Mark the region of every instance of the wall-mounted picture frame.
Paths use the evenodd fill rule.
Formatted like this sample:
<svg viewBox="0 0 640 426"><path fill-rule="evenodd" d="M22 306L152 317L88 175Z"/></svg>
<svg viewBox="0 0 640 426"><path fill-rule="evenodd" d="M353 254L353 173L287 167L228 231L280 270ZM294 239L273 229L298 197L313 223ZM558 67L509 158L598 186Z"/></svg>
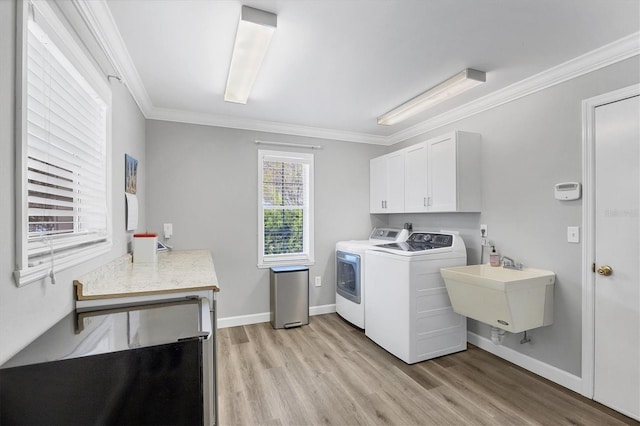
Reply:
<svg viewBox="0 0 640 426"><path fill-rule="evenodd" d="M131 194L136 194L137 190L137 170L138 160L132 157L125 153L125 192Z"/></svg>

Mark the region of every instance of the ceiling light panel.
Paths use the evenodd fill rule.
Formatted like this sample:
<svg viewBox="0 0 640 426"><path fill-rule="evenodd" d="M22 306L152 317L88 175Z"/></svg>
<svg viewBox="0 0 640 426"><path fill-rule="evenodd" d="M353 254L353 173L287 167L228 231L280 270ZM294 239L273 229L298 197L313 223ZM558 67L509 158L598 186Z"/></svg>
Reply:
<svg viewBox="0 0 640 426"><path fill-rule="evenodd" d="M230 102L246 104L253 85L276 28L277 18L275 14L246 6L242 6L241 17L238 27L228 77L224 100Z"/></svg>
<svg viewBox="0 0 640 426"><path fill-rule="evenodd" d="M379 117L377 121L379 125L393 125L403 121L418 113L423 111L437 104L460 94L465 91L485 82L486 78L485 72L472 69L465 69L450 78L408 101Z"/></svg>

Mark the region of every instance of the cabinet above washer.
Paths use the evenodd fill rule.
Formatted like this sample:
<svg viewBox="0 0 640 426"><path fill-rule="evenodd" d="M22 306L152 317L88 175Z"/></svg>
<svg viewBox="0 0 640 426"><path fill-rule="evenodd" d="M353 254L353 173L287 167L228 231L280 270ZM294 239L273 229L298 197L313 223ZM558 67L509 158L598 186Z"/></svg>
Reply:
<svg viewBox="0 0 640 426"><path fill-rule="evenodd" d="M481 208L481 135L474 133L455 131L425 141L371 160L370 201L370 213L409 213L432 212L479 212ZM402 197L402 201L396 202L393 208L385 208L385 199L392 199ZM401 161L402 167L380 167L383 162L393 161L397 164Z"/></svg>
<svg viewBox="0 0 640 426"><path fill-rule="evenodd" d="M404 179L405 173L405 154L404 150L399 150L370 160L370 213L402 213L404 209L405 196L404 193L405 183Z"/></svg>

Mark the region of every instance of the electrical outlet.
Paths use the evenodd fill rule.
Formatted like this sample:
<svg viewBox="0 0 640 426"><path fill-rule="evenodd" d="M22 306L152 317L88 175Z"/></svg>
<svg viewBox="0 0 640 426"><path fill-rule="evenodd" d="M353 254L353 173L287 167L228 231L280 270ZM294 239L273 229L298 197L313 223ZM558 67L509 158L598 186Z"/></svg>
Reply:
<svg viewBox="0 0 640 426"><path fill-rule="evenodd" d="M321 276L316 276L315 279L315 285L316 287L320 287L322 285L322 281Z"/></svg>
<svg viewBox="0 0 640 426"><path fill-rule="evenodd" d="M166 223L164 224L163 225L163 230L164 238L167 239L171 238L173 231L172 224L170 223Z"/></svg>
<svg viewBox="0 0 640 426"><path fill-rule="evenodd" d="M481 224L480 227L481 234L486 237L488 234L488 228L486 224ZM483 235L482 232L482 231L484 231Z"/></svg>

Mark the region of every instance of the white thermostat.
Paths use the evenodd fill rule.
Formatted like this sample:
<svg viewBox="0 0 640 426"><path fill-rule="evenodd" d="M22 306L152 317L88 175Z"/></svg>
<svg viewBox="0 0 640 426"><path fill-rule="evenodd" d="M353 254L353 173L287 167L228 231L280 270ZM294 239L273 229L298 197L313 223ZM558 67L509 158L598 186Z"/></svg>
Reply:
<svg viewBox="0 0 640 426"><path fill-rule="evenodd" d="M580 199L581 195L581 184L577 182L566 182L562 183L555 184L555 198L559 200L573 200Z"/></svg>

